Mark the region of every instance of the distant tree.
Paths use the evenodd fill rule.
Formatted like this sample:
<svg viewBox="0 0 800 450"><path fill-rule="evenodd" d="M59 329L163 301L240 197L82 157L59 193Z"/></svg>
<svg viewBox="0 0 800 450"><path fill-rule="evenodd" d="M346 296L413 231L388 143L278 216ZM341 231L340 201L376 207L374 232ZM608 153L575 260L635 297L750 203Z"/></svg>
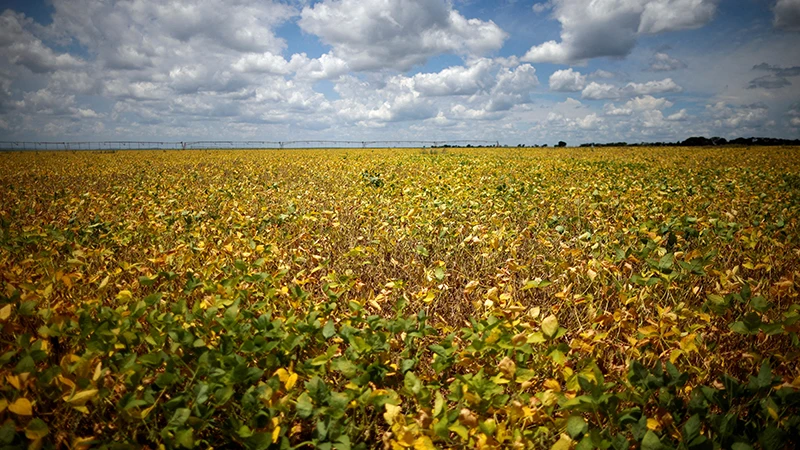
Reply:
<svg viewBox="0 0 800 450"><path fill-rule="evenodd" d="M567 143L563 141L559 141L557 145L557 147L566 147L567 145Z"/></svg>

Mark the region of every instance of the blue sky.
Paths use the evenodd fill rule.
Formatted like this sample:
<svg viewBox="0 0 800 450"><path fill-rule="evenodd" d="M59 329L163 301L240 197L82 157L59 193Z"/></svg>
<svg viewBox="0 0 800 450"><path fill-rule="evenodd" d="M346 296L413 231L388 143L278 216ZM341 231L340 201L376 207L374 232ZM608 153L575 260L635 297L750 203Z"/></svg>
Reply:
<svg viewBox="0 0 800 450"><path fill-rule="evenodd" d="M485 139L511 145L621 141L673 141L696 135L800 138L800 0L560 0L538 1L351 0L291 1L261 0L15 0L0 3L0 140L289 140L312 139L391 140Z"/></svg>

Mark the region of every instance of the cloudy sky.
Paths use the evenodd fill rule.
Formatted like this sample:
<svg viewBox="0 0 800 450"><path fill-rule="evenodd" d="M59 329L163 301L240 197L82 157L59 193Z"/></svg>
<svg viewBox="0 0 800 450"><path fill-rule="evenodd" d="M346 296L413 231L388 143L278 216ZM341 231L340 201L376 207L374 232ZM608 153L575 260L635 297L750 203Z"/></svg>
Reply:
<svg viewBox="0 0 800 450"><path fill-rule="evenodd" d="M105 140L486 139L512 145L591 142L678 140L694 135L800 137L800 0L319 0L0 0L0 140Z"/></svg>

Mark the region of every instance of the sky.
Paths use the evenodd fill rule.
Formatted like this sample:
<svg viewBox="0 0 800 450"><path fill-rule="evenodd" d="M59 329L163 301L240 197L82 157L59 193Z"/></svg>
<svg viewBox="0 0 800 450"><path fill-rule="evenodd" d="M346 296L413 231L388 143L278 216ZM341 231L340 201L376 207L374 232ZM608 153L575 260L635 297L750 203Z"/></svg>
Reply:
<svg viewBox="0 0 800 450"><path fill-rule="evenodd" d="M318 0L0 0L0 141L197 140L434 140L479 139L514 145L624 141L629 142L677 141L692 136L800 138L800 0Z"/></svg>

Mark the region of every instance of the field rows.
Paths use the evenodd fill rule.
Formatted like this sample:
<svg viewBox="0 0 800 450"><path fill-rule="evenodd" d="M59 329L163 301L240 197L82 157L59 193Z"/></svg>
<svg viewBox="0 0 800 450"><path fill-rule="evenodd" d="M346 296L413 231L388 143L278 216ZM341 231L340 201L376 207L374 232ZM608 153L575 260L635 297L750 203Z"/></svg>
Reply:
<svg viewBox="0 0 800 450"><path fill-rule="evenodd" d="M252 448L315 446L323 448L629 448L789 448L800 439L798 347L800 268L800 149L787 147L745 149L621 148L587 149L456 149L8 153L0 155L0 400L0 445L89 446L102 443L169 448L243 445Z"/></svg>

